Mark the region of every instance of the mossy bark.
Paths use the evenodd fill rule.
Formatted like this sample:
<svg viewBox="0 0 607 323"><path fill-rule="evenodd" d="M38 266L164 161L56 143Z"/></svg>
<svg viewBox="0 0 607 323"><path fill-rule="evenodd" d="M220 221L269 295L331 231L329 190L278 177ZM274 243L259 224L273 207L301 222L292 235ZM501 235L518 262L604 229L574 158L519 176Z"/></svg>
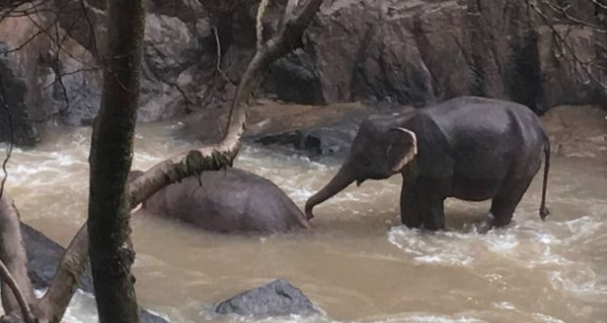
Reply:
<svg viewBox="0 0 607 323"><path fill-rule="evenodd" d="M100 322L105 323L139 322L139 310L133 284L134 278L130 271L135 255L128 242L130 231L129 221L130 215L130 204L127 197L127 177L131 166L133 149L133 139L137 113L145 15L143 0L111 0L109 4L108 43L101 108L94 125L90 159L90 191L88 217L89 248L95 292Z"/></svg>

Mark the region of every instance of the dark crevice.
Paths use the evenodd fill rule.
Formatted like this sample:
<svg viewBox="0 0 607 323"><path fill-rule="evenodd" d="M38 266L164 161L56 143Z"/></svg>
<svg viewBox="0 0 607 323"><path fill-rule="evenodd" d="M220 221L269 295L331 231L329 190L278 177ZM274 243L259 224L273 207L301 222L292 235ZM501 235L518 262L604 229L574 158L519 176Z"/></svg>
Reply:
<svg viewBox="0 0 607 323"><path fill-rule="evenodd" d="M540 104L542 96L542 80L538 48L538 38L535 32L529 31L517 42L513 45L510 60L510 74L506 82L509 96L514 101L530 107L535 113L542 113L544 109Z"/></svg>

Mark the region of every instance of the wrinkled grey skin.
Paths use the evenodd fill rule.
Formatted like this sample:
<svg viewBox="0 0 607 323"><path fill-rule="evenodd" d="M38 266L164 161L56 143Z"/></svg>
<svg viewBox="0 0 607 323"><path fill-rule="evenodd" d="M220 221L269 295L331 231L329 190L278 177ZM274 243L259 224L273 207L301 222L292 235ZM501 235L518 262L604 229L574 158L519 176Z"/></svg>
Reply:
<svg viewBox="0 0 607 323"><path fill-rule="evenodd" d="M199 177L189 177L178 183L170 185L156 193L142 204L142 209L147 213L159 215L179 220L205 230L223 233L255 232L262 233L274 233L285 232L295 228L309 228L309 223L301 211L289 197L271 181L246 171L233 168L218 171L206 171ZM139 176L144 172L134 169L129 176L131 180Z"/></svg>
<svg viewBox="0 0 607 323"><path fill-rule="evenodd" d="M460 97L435 105L394 116L371 116L362 123L352 145L350 153L338 172L328 184L306 202L305 211L308 219L313 218L312 209L356 181L358 185L368 179L385 179L399 172L403 177L401 196L401 222L411 228L423 227L429 230L445 229L445 222L443 201L449 196L469 201L479 201L492 199L491 212L493 219L488 226L501 227L510 223L515 209L541 165L543 153L546 159L540 215L543 221L548 214L545 204L545 200L550 151L548 138L538 118L529 108L512 102L475 97Z"/></svg>

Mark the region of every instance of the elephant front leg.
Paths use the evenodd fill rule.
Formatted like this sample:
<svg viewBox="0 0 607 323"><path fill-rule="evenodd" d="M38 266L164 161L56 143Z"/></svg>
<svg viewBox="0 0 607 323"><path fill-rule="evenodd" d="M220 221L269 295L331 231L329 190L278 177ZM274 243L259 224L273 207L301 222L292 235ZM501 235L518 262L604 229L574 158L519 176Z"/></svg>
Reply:
<svg viewBox="0 0 607 323"><path fill-rule="evenodd" d="M400 201L401 223L410 228L419 228L422 222L418 210L416 192L414 180L408 180L404 177L402 187Z"/></svg>
<svg viewBox="0 0 607 323"><path fill-rule="evenodd" d="M433 231L444 230L445 228L444 202L449 188L448 181L439 181L427 179L418 180L417 190L418 198L418 210L423 222L425 229Z"/></svg>

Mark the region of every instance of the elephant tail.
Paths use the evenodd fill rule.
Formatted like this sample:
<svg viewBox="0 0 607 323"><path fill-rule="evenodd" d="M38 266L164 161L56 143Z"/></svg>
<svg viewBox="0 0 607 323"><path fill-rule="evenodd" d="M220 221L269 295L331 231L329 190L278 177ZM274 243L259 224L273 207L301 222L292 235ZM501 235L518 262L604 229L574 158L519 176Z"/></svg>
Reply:
<svg viewBox="0 0 607 323"><path fill-rule="evenodd" d="M539 213L541 220L545 220L550 213L546 206L546 201L547 189L548 179L550 164L550 157L551 151L549 138L545 135L544 142L544 153L545 157L544 164L544 175L543 180L542 195L540 208Z"/></svg>

